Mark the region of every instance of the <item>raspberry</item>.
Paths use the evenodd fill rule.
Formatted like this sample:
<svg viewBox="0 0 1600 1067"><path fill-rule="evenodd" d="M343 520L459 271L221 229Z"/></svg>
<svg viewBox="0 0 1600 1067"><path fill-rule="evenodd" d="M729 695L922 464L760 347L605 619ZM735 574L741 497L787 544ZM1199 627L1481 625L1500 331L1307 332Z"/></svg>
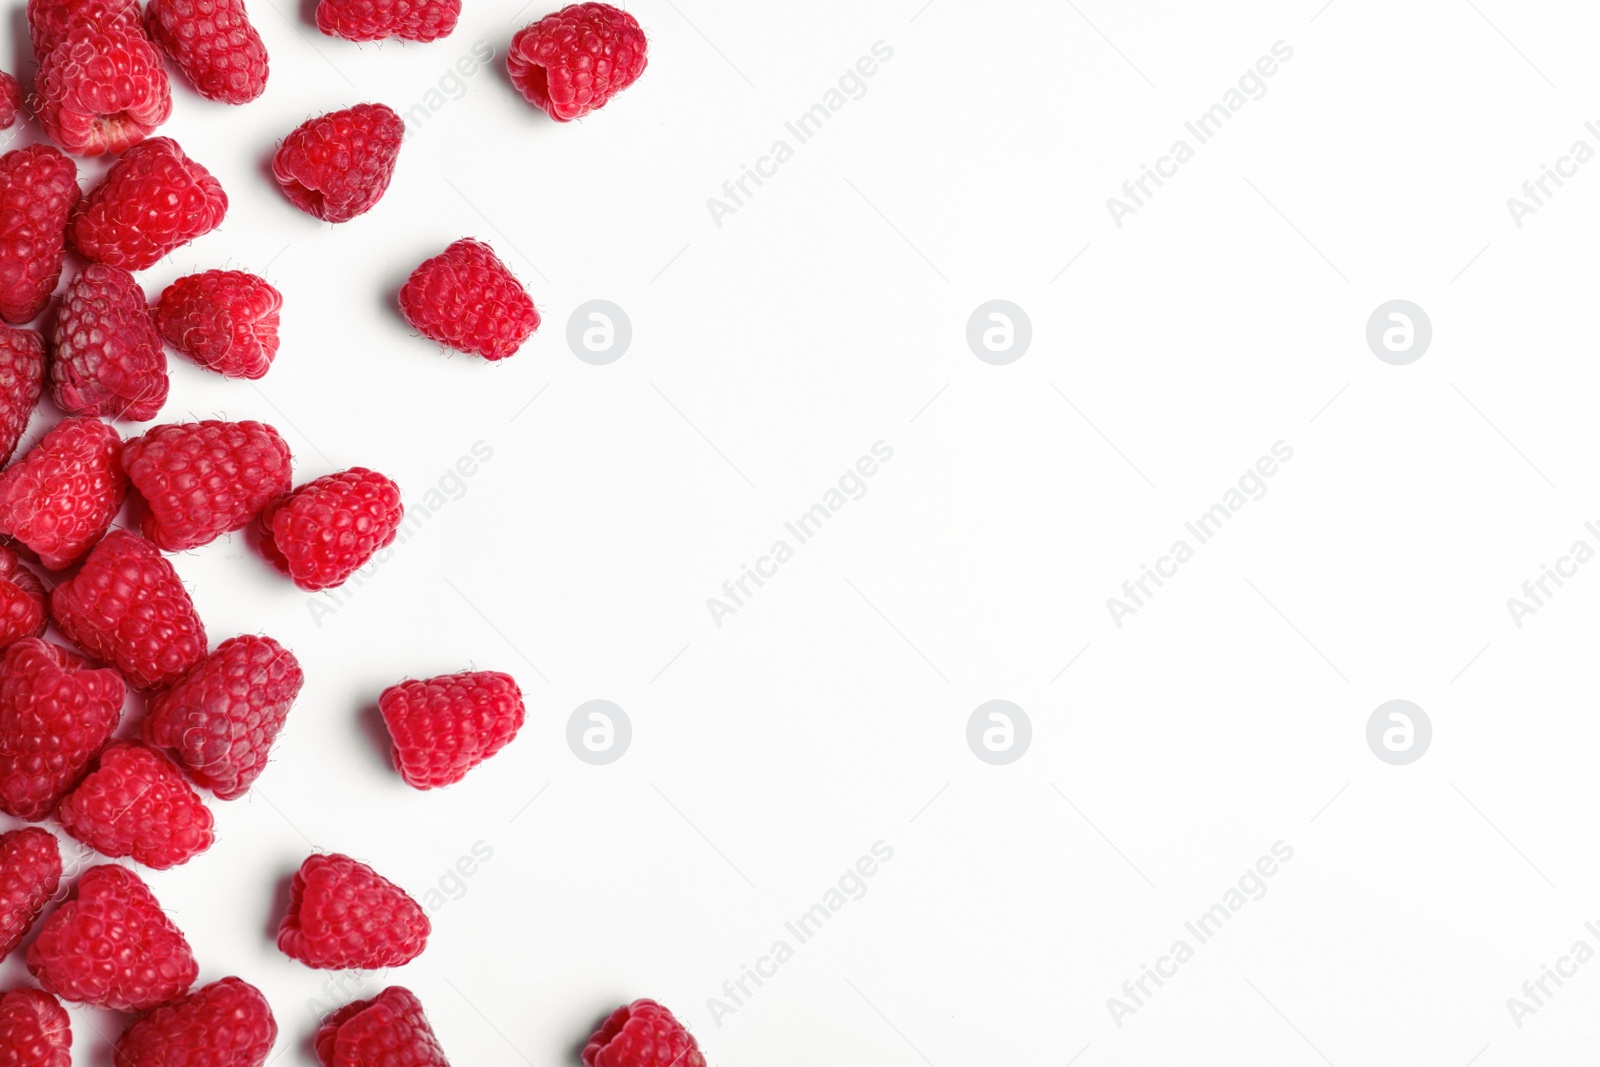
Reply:
<svg viewBox="0 0 1600 1067"><path fill-rule="evenodd" d="M145 882L128 868L114 865L101 865L90 868L80 879L74 895L45 921L38 937L26 954L29 970L45 989L69 1001L126 1011L144 1011L184 995L197 976L198 967L186 938L167 916Z"/></svg>
<svg viewBox="0 0 1600 1067"><path fill-rule="evenodd" d="M639 78L646 66L647 39L634 16L605 3L580 3L567 6L522 29L513 37L508 56L508 70L514 86L532 104L546 111L552 119L565 123L599 109Z"/></svg>
<svg viewBox="0 0 1600 1067"><path fill-rule="evenodd" d="M370 210L382 196L390 182L404 133L403 121L392 109L382 104L364 104L311 119L290 133L275 153L272 164L273 175L292 204L317 218L334 223L347 221Z"/></svg>
<svg viewBox="0 0 1600 1067"><path fill-rule="evenodd" d="M0 71L0 129L9 129L24 110L24 100L20 84L14 76L4 71Z"/></svg>
<svg viewBox="0 0 1600 1067"><path fill-rule="evenodd" d="M63 41L73 29L83 27L102 31L141 32L137 0L27 0L27 16L35 56L41 59Z"/></svg>
<svg viewBox="0 0 1600 1067"><path fill-rule="evenodd" d="M314 591L339 585L395 539L404 512L398 486L387 477L365 468L358 467L312 480L269 505L261 514L262 551L269 561L303 590Z"/></svg>
<svg viewBox="0 0 1600 1067"><path fill-rule="evenodd" d="M236 977L228 977L201 987L181 999L158 1008L133 1023L116 1041L114 1061L116 1067L262 1067L276 1039L278 1027L267 1000L256 987Z"/></svg>
<svg viewBox="0 0 1600 1067"><path fill-rule="evenodd" d="M18 987L0 996L0 1061L8 1067L70 1067L72 1061L70 1021L67 1013L52 995L39 990Z"/></svg>
<svg viewBox="0 0 1600 1067"><path fill-rule="evenodd" d="M25 430L42 391L45 362L45 347L43 337L35 331L0 326L0 465L8 462Z"/></svg>
<svg viewBox="0 0 1600 1067"><path fill-rule="evenodd" d="M411 786L423 790L452 784L514 739L523 724L525 713L521 691L510 674L486 672L467 672L420 681L406 681L386 689L380 696L379 710L393 740L393 760L403 779Z"/></svg>
<svg viewBox="0 0 1600 1067"><path fill-rule="evenodd" d="M456 350L494 361L513 355L540 324L540 317L526 291L487 244L467 237L451 244L444 252L423 262L415 269L399 293L399 305L404 319L423 336Z"/></svg>
<svg viewBox="0 0 1600 1067"><path fill-rule="evenodd" d="M58 888L62 872L60 851L55 836L42 828L27 827L0 834L0 957L5 957L15 950ZM4 998L0 998L0 1019L6 1015ZM15 1048L0 1040L0 1049ZM6 1058L0 1053L0 1063Z"/></svg>
<svg viewBox="0 0 1600 1067"><path fill-rule="evenodd" d="M141 287L126 269L92 262L68 284L58 309L53 334L54 352L50 367L51 393L57 405L68 413L145 421L153 419L167 399L169 385L165 354Z"/></svg>
<svg viewBox="0 0 1600 1067"><path fill-rule="evenodd" d="M32 145L0 156L0 232L6 236L0 243L0 318L15 324L30 322L43 310L60 277L64 259L67 222L80 197L75 164L51 145Z"/></svg>
<svg viewBox="0 0 1600 1067"><path fill-rule="evenodd" d="M202 165L188 158L174 139L159 136L133 146L120 157L99 184L78 204L71 223L72 244L86 259L130 270L145 270L173 250L219 226L229 204L221 185Z"/></svg>
<svg viewBox="0 0 1600 1067"><path fill-rule="evenodd" d="M257 422L210 421L161 425L123 445L122 462L131 484L145 505L140 530L158 547L170 553L195 548L249 524L271 500L289 491L292 483L289 446L273 427Z"/></svg>
<svg viewBox="0 0 1600 1067"><path fill-rule="evenodd" d="M48 626L48 616L44 586L38 577L24 567L16 553L9 548L0 545L0 649L7 648L24 638L42 636Z"/></svg>
<svg viewBox="0 0 1600 1067"><path fill-rule="evenodd" d="M582 1052L583 1067L705 1067L706 1061L693 1037L668 1009L652 1000L641 999L617 1009L590 1038Z"/></svg>
<svg viewBox="0 0 1600 1067"><path fill-rule="evenodd" d="M383 990L377 997L351 1002L328 1017L317 1031L314 1042L317 1057L324 1067L450 1067L415 994L403 987L393 986Z"/></svg>
<svg viewBox="0 0 1600 1067"><path fill-rule="evenodd" d="M269 637L246 635L223 641L211 655L169 689L152 698L141 732L147 743L171 750L176 761L187 769L191 778L225 801L242 796L265 769L272 745L305 679L295 656Z"/></svg>
<svg viewBox="0 0 1600 1067"><path fill-rule="evenodd" d="M150 0L145 15L149 36L169 55L198 92L207 99L228 104L242 104L257 98L265 89L268 73L268 55L261 38L250 22L242 0Z"/></svg>
<svg viewBox="0 0 1600 1067"><path fill-rule="evenodd" d="M49 137L68 153L90 156L122 152L141 141L170 116L172 104L169 85L160 54L137 25L125 29L119 21L101 28L81 23L47 51L41 53L36 82L38 120Z"/></svg>
<svg viewBox="0 0 1600 1067"><path fill-rule="evenodd" d="M403 965L422 953L432 926L419 905L405 892L366 865L342 854L316 854L309 856L292 878L290 906L280 925L276 941L281 952L311 967L322 969L376 969Z"/></svg>
<svg viewBox="0 0 1600 1067"><path fill-rule="evenodd" d="M214 844L213 816L174 764L151 748L134 742L113 741L100 753L95 767L59 804L55 815L68 834L108 857L129 857L154 869L166 869L186 862Z"/></svg>
<svg viewBox="0 0 1600 1067"><path fill-rule="evenodd" d="M264 377L278 349L279 310L283 301L279 292L263 279L242 271L211 270L179 278L162 293L155 310L157 326L167 342L198 365L228 376L257 379Z"/></svg>
<svg viewBox="0 0 1600 1067"><path fill-rule="evenodd" d="M120 719L126 686L114 670L85 668L74 654L36 638L26 638L11 646L0 660L0 810L17 817L35 821L45 818L60 800L81 778L95 753L105 744Z"/></svg>
<svg viewBox="0 0 1600 1067"><path fill-rule="evenodd" d="M461 0L320 0L316 10L316 25L323 34L359 42L374 41L392 37L421 42L432 41L449 35L455 29L461 10Z"/></svg>
<svg viewBox="0 0 1600 1067"><path fill-rule="evenodd" d="M204 628L183 585L169 561L148 540L122 530L114 530L95 547L76 576L56 586L51 595L51 613L61 631L90 656L116 666L131 685L139 689L161 688L171 684L204 657L207 645Z"/></svg>
<svg viewBox="0 0 1600 1067"><path fill-rule="evenodd" d="M83 555L102 537L123 503L127 483L120 461L121 441L113 427L94 418L74 417L59 422L33 448L0 475L0 534L13 537L37 554L42 565L51 570L64 569Z"/></svg>

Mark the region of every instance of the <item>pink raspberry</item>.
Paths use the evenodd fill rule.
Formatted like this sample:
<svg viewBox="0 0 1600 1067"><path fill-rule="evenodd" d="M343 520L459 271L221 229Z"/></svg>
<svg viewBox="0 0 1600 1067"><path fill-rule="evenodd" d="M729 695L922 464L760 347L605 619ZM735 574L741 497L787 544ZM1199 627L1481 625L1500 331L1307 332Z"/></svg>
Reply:
<svg viewBox="0 0 1600 1067"><path fill-rule="evenodd" d="M257 422L211 421L161 425L123 445L122 464L144 507L140 530L158 547L170 553L195 548L248 525L270 501L288 492L291 486L290 452L287 444L273 427Z"/></svg>
<svg viewBox="0 0 1600 1067"><path fill-rule="evenodd" d="M279 310L283 301L279 292L265 280L243 271L210 270L180 278L162 292L155 310L157 326L169 344L198 365L227 376L258 379L265 375L278 349Z"/></svg>
<svg viewBox="0 0 1600 1067"><path fill-rule="evenodd" d="M262 552L273 565L303 589L314 591L339 585L395 539L404 513L398 486L384 475L358 467L311 481L269 505L261 514Z"/></svg>
<svg viewBox="0 0 1600 1067"><path fill-rule="evenodd" d="M160 55L138 26L125 30L119 22L99 30L88 24L69 30L65 38L41 54L36 86L39 101L38 120L51 139L68 153L90 156L123 152L144 139L170 116L172 104L168 80Z"/></svg>
<svg viewBox="0 0 1600 1067"><path fill-rule="evenodd" d="M4 71L0 71L0 129L8 129L16 123L17 119L24 111L24 100L20 84L14 76Z"/></svg>
<svg viewBox="0 0 1600 1067"><path fill-rule="evenodd" d="M382 104L363 104L312 119L292 131L276 151L272 164L273 174L288 199L297 207L319 219L335 223L347 221L372 209L389 186L404 133L404 123L392 109Z"/></svg>
<svg viewBox="0 0 1600 1067"><path fill-rule="evenodd" d="M376 997L352 1002L327 1017L315 1035L314 1044L317 1058L324 1067L450 1067L416 995L403 987L387 987Z"/></svg>
<svg viewBox="0 0 1600 1067"><path fill-rule="evenodd" d="M466 773L510 743L523 725L525 712L522 694L514 679L505 673L482 671L402 682L383 691L378 708L393 740L393 759L406 784L424 790L448 785L460 780Z"/></svg>
<svg viewBox="0 0 1600 1067"><path fill-rule="evenodd" d="M0 659L0 809L16 817L34 821L45 818L85 773L94 754L104 745L119 722L126 689L122 680L113 669L87 669L78 656L36 638L26 638L11 646Z"/></svg>
<svg viewBox="0 0 1600 1067"><path fill-rule="evenodd" d="M122 444L114 428L95 418L66 418L50 430L30 451L0 474L0 534L14 538L37 554L42 565L51 570L61 570L76 561L100 539L123 504L127 484L120 459Z"/></svg>
<svg viewBox="0 0 1600 1067"><path fill-rule="evenodd" d="M321 33L358 42L395 38L425 42L445 37L453 31L460 15L461 0L320 0L316 9L316 23Z"/></svg>
<svg viewBox="0 0 1600 1067"><path fill-rule="evenodd" d="M269 1004L259 989L235 976L211 983L136 1020L115 1043L114 1067L263 1067L279 1031Z"/></svg>
<svg viewBox="0 0 1600 1067"><path fill-rule="evenodd" d="M171 762L151 748L134 742L113 741L100 753L95 767L60 803L55 814L66 832L107 857L128 857L157 870L180 865L209 848L214 841L213 817L199 796Z"/></svg>
<svg viewBox="0 0 1600 1067"><path fill-rule="evenodd" d="M0 834L0 958L7 956L16 949L57 890L63 870L59 847L53 833L37 827L27 827ZM5 1012L4 1000L0 999L0 1016Z"/></svg>
<svg viewBox="0 0 1600 1067"><path fill-rule="evenodd" d="M25 638L43 636L49 622L45 589L40 579L22 564L16 552L0 544L0 649L7 648Z"/></svg>
<svg viewBox="0 0 1600 1067"><path fill-rule="evenodd" d="M200 164L190 159L171 137L153 137L125 151L102 180L78 205L71 223L72 245L89 260L138 271L152 266L167 253L216 228L222 222L229 202L219 182Z"/></svg>
<svg viewBox="0 0 1600 1067"><path fill-rule="evenodd" d="M53 146L33 145L0 156L0 232L6 235L0 243L0 318L17 325L31 321L43 310L60 277L66 250L65 238L69 216L80 198L74 163Z"/></svg>
<svg viewBox="0 0 1600 1067"><path fill-rule="evenodd" d="M669 1010L653 1000L641 999L617 1009L590 1038L582 1052L583 1067L706 1067L706 1061L694 1038Z"/></svg>
<svg viewBox="0 0 1600 1067"><path fill-rule="evenodd" d="M0 326L0 466L9 461L19 440L25 431L42 392L45 363L45 346L43 338L36 331Z"/></svg>
<svg viewBox="0 0 1600 1067"><path fill-rule="evenodd" d="M98 31L141 32L137 0L27 0L27 16L35 57L41 60L74 30L86 28Z"/></svg>
<svg viewBox="0 0 1600 1067"><path fill-rule="evenodd" d="M264 91L268 76L268 55L261 38L249 20L242 0L150 0L146 12L146 25L152 39L167 53L202 96L225 104L242 104L253 100Z"/></svg>
<svg viewBox="0 0 1600 1067"><path fill-rule="evenodd" d="M72 1061L70 1019L54 996L39 990L18 987L0 996L0 1048L9 1067L70 1067Z"/></svg>
<svg viewBox="0 0 1600 1067"><path fill-rule="evenodd" d="M607 3L574 3L522 29L513 37L508 56L508 70L514 86L530 102L561 123L580 118L601 107L636 80L646 68L647 39L634 16Z"/></svg>
<svg viewBox="0 0 1600 1067"><path fill-rule="evenodd" d="M475 354L493 362L514 354L537 328L541 319L525 289L487 244L470 238L453 242L445 251L419 265L399 292L399 305L404 319L423 336L461 352Z"/></svg>
<svg viewBox="0 0 1600 1067"><path fill-rule="evenodd" d="M320 853L309 856L292 880L290 906L279 927L277 942L282 953L318 969L375 969L400 966L417 957L424 949L432 927L423 910L408 894L367 865L338 853Z"/></svg>
<svg viewBox="0 0 1600 1067"><path fill-rule="evenodd" d="M53 336L53 356L50 366L51 393L57 405L67 413L146 421L156 416L167 399L169 384L165 353L155 323L148 311L143 290L127 269L93 262L72 280L60 301Z"/></svg>

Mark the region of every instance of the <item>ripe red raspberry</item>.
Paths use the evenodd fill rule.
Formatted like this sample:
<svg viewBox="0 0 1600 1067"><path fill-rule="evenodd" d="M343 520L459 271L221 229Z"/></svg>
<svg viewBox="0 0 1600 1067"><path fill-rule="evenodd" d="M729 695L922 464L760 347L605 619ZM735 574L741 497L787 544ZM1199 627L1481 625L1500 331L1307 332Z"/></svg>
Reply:
<svg viewBox="0 0 1600 1067"><path fill-rule="evenodd" d="M705 1059L693 1037L668 1009L652 1000L641 999L617 1009L590 1038L582 1053L583 1067L705 1067Z"/></svg>
<svg viewBox="0 0 1600 1067"><path fill-rule="evenodd" d="M646 68L647 39L634 16L606 3L580 3L567 6L522 29L513 37L508 56L508 69L512 82L524 97L559 123L580 118L601 107L636 80Z"/></svg>
<svg viewBox="0 0 1600 1067"><path fill-rule="evenodd" d="M540 315L523 287L487 244L467 237L451 244L444 252L423 262L415 269L399 293L399 305L404 319L423 336L456 350L494 361L513 355L540 324Z"/></svg>
<svg viewBox="0 0 1600 1067"><path fill-rule="evenodd" d="M0 243L0 318L17 325L31 321L43 310L60 277L64 259L67 222L80 197L75 164L51 145L31 145L0 156L0 232L6 236Z"/></svg>
<svg viewBox="0 0 1600 1067"><path fill-rule="evenodd" d="M512 676L503 673L483 671L402 682L383 691L378 707L393 740L393 759L404 781L421 790L450 785L512 741L523 724L525 712L522 694Z"/></svg>
<svg viewBox="0 0 1600 1067"><path fill-rule="evenodd" d="M38 577L23 566L16 552L6 546L0 546L0 649L7 648L24 638L42 636L49 624L44 586Z"/></svg>
<svg viewBox="0 0 1600 1067"><path fill-rule="evenodd" d="M24 110L24 100L20 84L14 76L4 71L0 71L0 129L9 129Z"/></svg>
<svg viewBox="0 0 1600 1067"><path fill-rule="evenodd" d="M129 683L140 690L169 686L205 656L207 644L204 628L182 583L169 561L148 540L122 530L113 530L95 547L76 576L56 586L51 594L50 609L58 628L89 656L117 667Z"/></svg>
<svg viewBox="0 0 1600 1067"><path fill-rule="evenodd" d="M43 337L35 331L0 326L0 465L8 462L25 430L42 391L45 362L45 347Z"/></svg>
<svg viewBox="0 0 1600 1067"><path fill-rule="evenodd" d="M268 76L268 55L261 38L249 20L242 0L150 0L145 17L149 36L169 55L198 92L209 100L230 104L242 104L255 99L264 91Z"/></svg>
<svg viewBox="0 0 1600 1067"><path fill-rule="evenodd" d="M320 0L316 10L316 23L321 33L358 42L375 41L390 37L422 42L432 41L446 36L454 30L460 14L462 0Z"/></svg>
<svg viewBox="0 0 1600 1067"><path fill-rule="evenodd" d="M214 844L213 818L200 797L174 764L151 748L135 742L113 741L101 752L93 769L59 804L55 815L68 834L108 857L128 857L154 869L167 869L186 862Z"/></svg>
<svg viewBox="0 0 1600 1067"><path fill-rule="evenodd" d="M26 638L11 646L0 660L0 811L35 822L46 817L60 800L81 778L95 753L105 744L119 721L126 689L122 679L110 669L87 669L72 653L36 638Z"/></svg>
<svg viewBox="0 0 1600 1067"><path fill-rule="evenodd" d="M267 1000L256 987L236 977L227 977L197 989L181 999L158 1008L134 1022L115 1042L115 1067L262 1067L276 1039L278 1027Z"/></svg>
<svg viewBox="0 0 1600 1067"><path fill-rule="evenodd" d="M385 476L365 468L358 467L312 480L268 505L261 515L262 551L269 561L304 590L315 591L341 584L378 552L394 541L404 513L398 486Z"/></svg>
<svg viewBox="0 0 1600 1067"><path fill-rule="evenodd" d="M385 193L392 176L404 132L404 123L392 109L382 104L363 104L308 120L289 134L273 157L273 174L291 203L315 217L332 223L345 222L370 210Z"/></svg>
<svg viewBox="0 0 1600 1067"><path fill-rule="evenodd" d="M180 278L162 292L155 310L156 325L169 344L198 365L230 377L258 379L265 375L279 347L278 329L282 295L263 279L242 271L210 270Z"/></svg>
<svg viewBox="0 0 1600 1067"><path fill-rule="evenodd" d="M68 284L58 309L53 334L53 355L50 366L51 393L57 405L68 413L145 421L153 419L167 399L169 383L164 349L140 285L126 269L92 262Z"/></svg>
<svg viewBox="0 0 1600 1067"><path fill-rule="evenodd" d="M322 969L375 969L404 965L424 950L432 926L420 906L404 891L366 865L342 854L318 854L309 855L292 880L290 906L280 925L276 942L282 952L310 967Z"/></svg>
<svg viewBox="0 0 1600 1067"><path fill-rule="evenodd" d="M187 939L165 914L144 880L127 868L110 864L91 867L80 879L74 895L48 918L26 956L29 970L45 989L67 1000L123 1011L143 1011L171 1001L188 991L199 971Z"/></svg>
<svg viewBox="0 0 1600 1067"><path fill-rule="evenodd" d="M103 179L77 206L71 224L72 245L88 260L139 271L155 264L167 253L216 228L222 221L229 202L220 184L203 166L187 157L177 142L167 137L156 137L129 148L116 162Z"/></svg>
<svg viewBox="0 0 1600 1067"><path fill-rule="evenodd" d="M54 997L39 990L18 987L0 996L0 1062L9 1067L70 1067L72 1061L70 1021L66 1012Z"/></svg>
<svg viewBox="0 0 1600 1067"><path fill-rule="evenodd" d="M173 552L195 548L249 524L271 500L288 492L292 484L289 447L274 427L254 421L230 422L210 420L197 423L164 424L124 444L122 455L123 468L144 506L141 524L142 534L164 551Z"/></svg>
<svg viewBox="0 0 1600 1067"><path fill-rule="evenodd" d="M120 462L121 442L114 428L96 418L76 417L59 422L24 456L0 474L0 534L15 538L38 555L41 565L52 570L64 569L87 552L102 537L123 503L127 482Z"/></svg>
<svg viewBox="0 0 1600 1067"><path fill-rule="evenodd" d="M187 769L191 778L225 801L242 796L265 769L271 747L305 679L296 656L269 637L246 635L223 641L211 655L169 689L151 698L141 734L149 744L170 750L178 763Z"/></svg>
<svg viewBox="0 0 1600 1067"><path fill-rule="evenodd" d="M387 987L377 997L351 1002L326 1018L316 1033L314 1043L317 1056L323 1067L430 1067L450 1067L416 996L404 987Z"/></svg>
<svg viewBox="0 0 1600 1067"><path fill-rule="evenodd" d="M63 868L58 844L54 835L39 827L27 827L0 834L0 959L15 950L58 888ZM0 1018L5 1015L5 1001L0 997ZM12 1048L0 1040L0 1049ZM0 1064L7 1058L0 1052Z"/></svg>
<svg viewBox="0 0 1600 1067"><path fill-rule="evenodd" d="M172 104L169 85L160 54L136 24L130 30L117 23L102 29L80 24L41 56L36 82L38 120L51 139L68 153L90 156L122 152L143 140L170 116Z"/></svg>
<svg viewBox="0 0 1600 1067"><path fill-rule="evenodd" d="M72 30L87 27L98 31L141 32L137 0L27 0L27 16L35 56L40 60L66 38Z"/></svg>

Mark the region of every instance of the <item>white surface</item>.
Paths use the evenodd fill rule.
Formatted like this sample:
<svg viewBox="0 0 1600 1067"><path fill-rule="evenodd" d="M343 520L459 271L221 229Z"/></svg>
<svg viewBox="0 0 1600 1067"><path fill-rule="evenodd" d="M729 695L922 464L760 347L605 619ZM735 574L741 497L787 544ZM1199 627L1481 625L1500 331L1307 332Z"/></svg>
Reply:
<svg viewBox="0 0 1600 1067"><path fill-rule="evenodd" d="M333 1001L401 982L418 992L455 1064L566 1064L600 1013L639 995L672 1005L718 1065L1065 1063L1499 1064L1576 1062L1595 1048L1600 965L1587 965L1519 1028L1505 1003L1599 919L1594 636L1600 617L1600 569L1586 568L1518 630L1504 603L1598 518L1593 324L1600 165L1589 165L1519 230L1504 203L1596 119L1598 11L1574 2L1039 3L767 4L640 0L651 60L645 78L597 116L561 127L528 110L503 75L509 34L547 8L470 2L456 35L432 46L356 46L319 37L300 11L251 0L274 65L266 96L237 111L179 92L169 132L221 179L232 201L225 225L141 276L152 295L180 273L226 264L264 272L286 294L282 354L259 390L175 363L166 419L222 414L273 421L295 447L298 481L358 462L390 473L414 505L479 440L494 458L333 616L322 619L237 538L177 559L214 639L261 629L294 648L309 679L267 772L250 798L216 806L220 840L204 858L149 880L198 950L204 981L236 972L263 987L282 1021L283 1062L304 1061L322 976L276 953L277 886L313 845L354 853L420 896L482 841L494 854L440 910L428 952L403 970L349 984ZM262 173L276 140L308 115L371 99L406 111L481 39L496 56L405 143L394 184L375 211L334 229L292 210ZM389 769L365 709L387 683L471 666L511 670L526 688L531 719L515 745L445 793L413 793ZM464 234L489 239L530 286L546 324L518 357L493 367L411 337L391 302L414 263ZM1119 630L1104 603L1280 439L1295 455L1228 527ZM1281 39L1294 56L1148 206L1116 228L1104 204ZM881 439L894 457L739 613L714 626L704 604ZM1294 857L1142 1010L1114 1024L1107 1002L1281 839ZM894 858L736 1014L715 1022L707 1004L880 839ZM881 40L893 58L736 213L716 226L705 204ZM1415 300L1432 316L1433 348L1408 368L1379 363L1363 340L1368 314L1391 298ZM569 712L590 698L614 699L632 717L633 747L613 766L585 766L563 740ZM1388 767L1366 748L1367 716L1390 698L1414 699L1433 719L1433 748L1413 766ZM1031 714L1033 747L1007 768L980 764L963 739L970 711L1003 696ZM634 345L615 365L587 366L564 343L570 310L598 297L628 310ZM963 340L968 314L993 297L1027 309L1034 344L1013 366L980 363Z"/></svg>

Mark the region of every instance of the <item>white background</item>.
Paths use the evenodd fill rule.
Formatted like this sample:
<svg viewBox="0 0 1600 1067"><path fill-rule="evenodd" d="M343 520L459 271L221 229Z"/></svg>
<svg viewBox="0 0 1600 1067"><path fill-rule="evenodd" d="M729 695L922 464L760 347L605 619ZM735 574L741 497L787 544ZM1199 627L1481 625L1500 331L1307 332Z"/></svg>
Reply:
<svg viewBox="0 0 1600 1067"><path fill-rule="evenodd" d="M174 363L166 420L219 415L272 421L295 448L297 481L359 463L396 477L413 507L480 440L494 457L334 614L321 617L238 536L176 559L214 639L260 630L294 648L308 679L268 770L248 799L217 804L218 844L204 857L148 879L195 947L205 981L236 973L263 987L279 1016L283 1062L304 1061L324 978L274 949L283 882L313 846L357 855L421 898L481 841L494 854L434 916L430 948L407 968L345 985L336 1001L401 982L418 993L456 1064L567 1064L601 1013L639 995L662 999L695 1030L712 1064L1488 1064L1588 1062L1595 1050L1600 964L1591 963L1518 1028L1505 1003L1600 919L1593 636L1600 621L1600 566L1584 570L1518 629L1504 603L1598 519L1593 322L1600 163L1585 168L1519 229L1505 203L1600 118L1599 13L1585 4L1447 0L1178 4L640 0L651 65L641 81L588 120L557 126L521 102L503 73L510 33L548 8L471 1L454 36L428 46L361 46L323 38L289 0L250 0L274 66L265 97L238 110L201 101L175 78L171 133L229 192L226 223L140 276L152 298L177 275L223 264L262 272L285 293L282 353L259 388ZM334 228L293 210L263 170L277 140L307 116L369 99L409 111L481 39L496 57L406 140L390 192L368 215ZM386 684L474 666L515 673L530 714L517 742L449 791L415 793L390 770L370 709ZM465 234L489 240L530 288L546 323L518 356L499 365L443 354L403 325L392 296L413 265ZM1295 457L1145 608L1116 628L1104 603L1280 439ZM880 439L895 456L744 608L715 627L705 604ZM1281 39L1294 58L1121 229L1105 204ZM1106 1005L1280 839L1295 856L1151 1001L1117 1027ZM738 1012L714 1022L708 1003L880 839L895 857ZM807 145L719 228L706 204L880 40L894 55ZM1365 744L1367 716L1394 697L1417 701L1433 720L1433 747L1410 767L1383 764ZM1032 748L1009 767L982 764L965 745L967 716L992 698L1015 700L1032 717ZM586 766L565 745L567 715L593 697L627 709L635 739L618 763ZM1363 338L1373 308L1400 297L1427 309L1435 340L1412 366L1380 363ZM633 346L610 367L580 363L564 340L572 308L599 297L627 309ZM1027 309L1034 342L1012 366L980 363L964 341L968 315L994 297ZM80 1062L101 1063L117 1017L74 1011Z"/></svg>

